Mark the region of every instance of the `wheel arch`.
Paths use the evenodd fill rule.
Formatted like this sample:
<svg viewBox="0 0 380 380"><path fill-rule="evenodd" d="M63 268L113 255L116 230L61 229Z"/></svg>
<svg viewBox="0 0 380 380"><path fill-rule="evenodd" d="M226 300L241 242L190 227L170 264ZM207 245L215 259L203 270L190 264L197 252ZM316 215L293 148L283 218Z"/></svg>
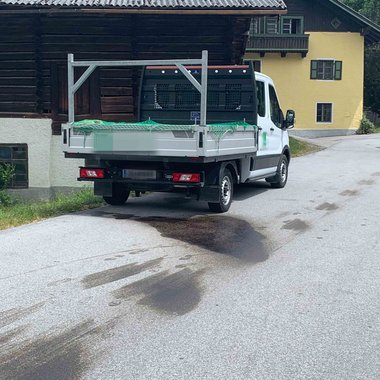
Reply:
<svg viewBox="0 0 380 380"><path fill-rule="evenodd" d="M222 176L225 169L228 169L230 172L232 176L233 183L236 184L238 183L238 179L239 177L238 173L238 169L237 165L235 161L228 161L230 162L226 162L221 165L220 176Z"/></svg>
<svg viewBox="0 0 380 380"><path fill-rule="evenodd" d="M287 145L283 148L282 155L285 155L287 158L289 164L291 159L291 154L290 149L288 145Z"/></svg>

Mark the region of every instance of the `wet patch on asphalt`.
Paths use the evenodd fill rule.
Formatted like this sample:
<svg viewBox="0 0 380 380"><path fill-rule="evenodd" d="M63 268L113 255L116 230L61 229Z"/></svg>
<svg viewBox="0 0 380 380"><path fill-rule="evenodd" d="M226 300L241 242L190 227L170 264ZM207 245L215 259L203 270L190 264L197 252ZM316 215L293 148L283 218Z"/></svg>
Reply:
<svg viewBox="0 0 380 380"><path fill-rule="evenodd" d="M167 271L155 274L144 279L140 280L116 290L112 293L116 299L128 299L132 297L139 297L138 303L142 305L147 306L159 312L166 314L183 315L195 309L201 301L203 291L200 284L200 280L205 270L192 271L186 268L171 274Z"/></svg>
<svg viewBox="0 0 380 380"><path fill-rule="evenodd" d="M32 314L41 308L45 303L46 302L41 302L25 308L20 307L16 308L14 308L0 312L0 328L2 328L22 319Z"/></svg>
<svg viewBox="0 0 380 380"><path fill-rule="evenodd" d="M284 224L282 227L282 229L291 230L299 232L301 232L305 231L310 228L309 224L306 222L300 219L295 219L291 220L288 220L283 222Z"/></svg>
<svg viewBox="0 0 380 380"><path fill-rule="evenodd" d="M334 203L325 202L316 207L316 210L320 210L333 211L339 209L339 207Z"/></svg>
<svg viewBox="0 0 380 380"><path fill-rule="evenodd" d="M136 263L127 264L122 266L112 268L102 271L90 274L84 277L81 281L85 289L95 287L122 279L130 277L157 266L162 262L162 258L158 258L140 264Z"/></svg>
<svg viewBox="0 0 380 380"><path fill-rule="evenodd" d="M338 195L345 196L355 196L359 194L359 191L357 190L352 190L346 189L348 190L345 190Z"/></svg>
<svg viewBox="0 0 380 380"><path fill-rule="evenodd" d="M14 347L0 354L0 373L2 378L16 380L45 380L49 379L60 380L68 380L79 379L86 371L89 367L92 361L89 354L89 350L85 346L85 339L92 334L99 332L100 328L95 327L92 321L88 321L77 325L58 334L49 334L38 337L32 341L25 341L16 347Z"/></svg>

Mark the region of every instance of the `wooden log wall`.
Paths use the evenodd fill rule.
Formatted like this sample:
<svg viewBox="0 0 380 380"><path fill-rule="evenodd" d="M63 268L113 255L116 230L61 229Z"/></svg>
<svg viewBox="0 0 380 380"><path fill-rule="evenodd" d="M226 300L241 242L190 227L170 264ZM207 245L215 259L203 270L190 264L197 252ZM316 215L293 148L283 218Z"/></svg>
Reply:
<svg viewBox="0 0 380 380"><path fill-rule="evenodd" d="M249 18L245 17L241 18L228 16L170 15L110 15L60 14L56 13L51 15L43 14L2 16L2 22L0 26L0 116L22 116L51 117L53 121L53 133L59 133L61 123L67 120L67 54L73 52L75 59L100 60L155 59L190 58L200 57L201 50L209 50L210 64L229 64L240 63L245 43L245 33L249 25ZM131 121L136 119L139 77L140 69L126 68L98 68L76 94L76 115L81 118L100 118L116 121ZM76 68L76 77L82 72Z"/></svg>

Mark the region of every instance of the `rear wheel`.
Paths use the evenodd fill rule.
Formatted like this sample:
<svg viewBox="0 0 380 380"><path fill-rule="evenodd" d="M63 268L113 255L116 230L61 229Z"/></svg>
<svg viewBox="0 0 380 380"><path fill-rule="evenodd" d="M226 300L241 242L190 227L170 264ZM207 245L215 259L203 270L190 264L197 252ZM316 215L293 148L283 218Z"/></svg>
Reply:
<svg viewBox="0 0 380 380"><path fill-rule="evenodd" d="M286 185L288 177L288 160L286 156L282 156L278 166L276 175L272 177L265 179L271 184L272 188L282 188Z"/></svg>
<svg viewBox="0 0 380 380"><path fill-rule="evenodd" d="M108 204L111 205L115 206L120 205L124 205L129 197L130 191L126 190L126 189L119 185L114 185L113 189L112 196L103 196L104 201Z"/></svg>
<svg viewBox="0 0 380 380"><path fill-rule="evenodd" d="M233 196L233 183L232 176L229 170L227 168L220 180L219 185L219 203L214 203L208 202L209 209L213 212L222 213L228 211L231 205Z"/></svg>

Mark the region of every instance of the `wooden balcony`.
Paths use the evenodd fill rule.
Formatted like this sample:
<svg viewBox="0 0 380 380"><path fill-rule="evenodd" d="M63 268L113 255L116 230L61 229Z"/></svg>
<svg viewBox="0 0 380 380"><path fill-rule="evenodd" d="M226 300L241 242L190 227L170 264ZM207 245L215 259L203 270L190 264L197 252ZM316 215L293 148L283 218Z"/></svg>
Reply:
<svg viewBox="0 0 380 380"><path fill-rule="evenodd" d="M304 57L307 55L309 47L309 35L305 34L296 35L284 34L280 34L276 35L253 35L249 36L246 47L246 52L251 52L260 53L261 56L263 56L267 53L279 52L282 56L286 56L287 53L300 53Z"/></svg>

